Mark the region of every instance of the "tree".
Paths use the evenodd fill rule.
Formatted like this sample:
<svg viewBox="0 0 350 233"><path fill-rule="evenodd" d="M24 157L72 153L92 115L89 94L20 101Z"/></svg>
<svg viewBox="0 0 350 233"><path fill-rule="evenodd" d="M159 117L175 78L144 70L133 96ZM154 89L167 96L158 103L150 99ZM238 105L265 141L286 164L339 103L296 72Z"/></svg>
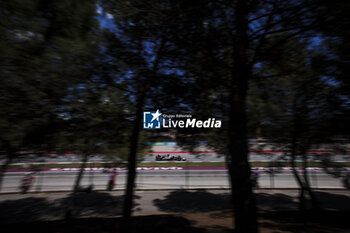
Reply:
<svg viewBox="0 0 350 233"><path fill-rule="evenodd" d="M90 39L93 28L97 25L94 16L95 8L94 1L77 1L73 3L57 1L10 1L1 1L1 38L0 47L2 51L0 57L1 75L0 104L1 108L0 119L0 128L2 133L0 137L0 150L8 155L7 163L2 167L1 177L7 166L18 153L23 151L38 152L54 150L57 139L56 135L62 122L62 100L65 96L68 88L76 83L84 75L93 47Z"/></svg>
<svg viewBox="0 0 350 233"><path fill-rule="evenodd" d="M237 232L257 232L257 224L255 206L250 183L250 168L248 162L246 99L249 84L259 76L260 80L268 75L264 63L267 59L267 55L272 55L291 40L306 41L309 36L328 21L322 17L326 9L321 1L242 1L238 0L233 2L229 1L197 1L193 2L177 1L154 1L150 4L146 4L142 1L119 1L114 5L109 1L105 1L104 9L112 14L116 23L116 33L121 42L128 42L128 47L142 55L146 44L142 44L152 38L151 45L161 49L163 42L165 48L173 47L180 51L172 56L179 58L175 62L166 64L167 70L174 69L184 77L188 86L185 103L185 109L189 109L194 114L210 115L213 109L218 110L215 114L224 121L224 127L219 131L200 132L184 130L177 135L196 134L200 137L208 137L210 142L226 154L232 187L233 207L235 215L235 223ZM142 109L144 99L140 93L147 92L147 84L157 79L140 79L143 73L139 71L130 76L144 88L133 87L135 99L141 102L138 109ZM158 61L159 50L149 49L150 61ZM139 55L138 59L131 59L138 62L137 67L147 67L141 70L149 70L152 64L145 66ZM132 159L136 152L131 147L130 168L134 168ZM164 90L163 85L158 85L151 90ZM140 126L136 127L137 120L135 124L135 134L138 134ZM133 173L130 174L130 187L132 187ZM285 74L293 71L284 70ZM278 77L282 74L272 74ZM177 95L177 100L182 98ZM164 44L164 34L166 39ZM132 139L137 140L136 136Z"/></svg>
<svg viewBox="0 0 350 233"><path fill-rule="evenodd" d="M130 123L128 122L126 113L127 107L123 104L123 93L110 87L107 88L102 85L104 80L93 75L89 78L87 78L85 83L81 83L77 88L71 88L71 93L67 96L66 113L67 115L65 127L61 128L63 144L61 150L70 151L74 151L78 154L82 154L82 163L75 181L66 210L66 221L72 218L75 202L75 197L77 193L81 188L80 183L83 176L86 165L90 156L97 153L102 154L109 153L110 151L117 152L124 147L128 139L130 130ZM88 190L93 190L92 183Z"/></svg>
<svg viewBox="0 0 350 233"><path fill-rule="evenodd" d="M152 6L142 1L136 1L132 3L125 1L103 1L102 5L105 11L113 15L117 33L106 32L106 37L108 41L106 48L109 55L118 68L119 74L117 78L111 80L112 85L123 86L127 93L131 105L136 106L132 111L132 128L130 136L128 167L128 174L124 204L123 209L123 218L122 231L131 231L130 219L133 206L133 197L136 175L136 169L137 155L141 148L139 147L140 135L142 128L142 120L144 108L156 107L152 101L153 97L152 92L157 90L155 87L159 88L161 79L167 76L164 70L168 60L164 54L168 54L168 36L165 31L159 29L160 25L158 25L150 9Z"/></svg>
<svg viewBox="0 0 350 233"><path fill-rule="evenodd" d="M247 123L246 114L246 98L248 87L255 83L259 85L265 79L271 79L281 77L291 74L300 75L290 63L294 63L281 56L281 51L289 51L290 41L297 41L307 44L311 44L317 39L315 35L324 25L330 25L330 18L322 17L327 9L324 1L237 1L233 3L222 1L215 3L209 1L201 7L210 10L203 16L207 18L197 25L189 23L192 30L198 29L196 37L202 39L205 43L197 42L192 44L195 52L192 56L188 53L189 59L185 71L189 75L195 76L197 81L194 86L199 86L194 95L200 93L198 100L193 107L200 113L207 113L208 109L218 109L222 118L229 125L220 130L226 130L229 136L227 138L223 137L223 131L218 132L212 131L207 134L210 144L226 154L233 189L232 196L235 203L234 208L237 232L257 232L256 216L249 178L248 152L246 128ZM301 110L301 104L306 97L300 97L298 92L295 108L289 106L278 114L284 115L294 109L294 120L287 120L290 124L286 127L298 128L293 137L298 141L298 145L294 144L293 148L294 154L300 149L305 152L305 139L301 145L298 140L304 137L305 131L309 131L303 121L310 113ZM281 65L279 72L270 73L268 69L269 62L276 66ZM311 75L303 76L307 84L316 81ZM209 80L210 86L205 87L200 83ZM296 89L285 86L285 91L292 92ZM261 118L255 125L267 124ZM305 168L303 178L307 184L307 173ZM307 61L309 55L303 54L303 61ZM295 88L305 91L299 83ZM204 103L206 104L206 109L201 109ZM209 40L215 37L215 42ZM212 66L207 62L212 60ZM195 34L187 31L189 35ZM219 69L214 66L218 64ZM304 162L306 158L304 153Z"/></svg>
<svg viewBox="0 0 350 233"><path fill-rule="evenodd" d="M272 141L280 143L284 143L288 146L291 163L296 180L300 187L300 209L305 210L305 193L309 194L312 200L313 208L317 209L318 205L317 198L310 185L307 168L310 156L307 151L312 148L316 148L325 143L330 143L343 134L343 130L337 127L338 121L342 122L348 107L344 101L343 95L339 91L342 87L331 82L325 77L326 73L323 69L320 70L317 64L318 58L322 49L317 51L306 43L301 42L297 40L289 40L285 47L273 53L270 60L267 55L264 65L265 67L264 72L270 76L257 82L251 84L251 89L252 95L258 103L265 101L259 107L259 121L264 123L264 137ZM303 162L303 170L301 174L296 170L296 161L299 157ZM273 74L284 74L279 77ZM287 75L287 70L291 71Z"/></svg>

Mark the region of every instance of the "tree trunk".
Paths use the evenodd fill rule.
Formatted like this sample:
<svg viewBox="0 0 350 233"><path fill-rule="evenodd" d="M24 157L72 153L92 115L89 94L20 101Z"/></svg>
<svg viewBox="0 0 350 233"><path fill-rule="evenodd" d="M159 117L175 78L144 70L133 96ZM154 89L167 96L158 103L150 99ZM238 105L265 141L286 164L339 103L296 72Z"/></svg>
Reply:
<svg viewBox="0 0 350 233"><path fill-rule="evenodd" d="M320 209L318 200L310 185L308 173L307 168L308 168L306 152L304 150L302 155L303 159L303 175L305 187L305 189L309 195L311 199L312 208L315 210L316 210Z"/></svg>
<svg viewBox="0 0 350 233"><path fill-rule="evenodd" d="M305 208L305 198L304 193L305 187L304 183L300 177L298 172L296 169L295 161L296 153L295 147L292 145L291 159L292 171L297 182L300 188L299 199L299 210L302 212L304 212Z"/></svg>
<svg viewBox="0 0 350 233"><path fill-rule="evenodd" d="M248 9L246 0L242 0L237 2L235 18L236 28L236 33L233 37L233 65L231 81L229 123L229 154L228 163L231 180L232 200L234 216L235 232L243 233L254 233L258 232L257 217L255 200L253 195L250 175L251 173L248 161L248 142L246 132L246 126L247 122L246 113L246 97L249 74L248 57L247 51L248 47L248 40L247 36L248 24Z"/></svg>
<svg viewBox="0 0 350 233"><path fill-rule="evenodd" d="M296 169L296 164L295 164L297 149L297 138L298 134L297 129L297 121L295 115L294 118L294 123L292 136L291 153L291 159L292 171L297 182L300 188L299 199L299 210L303 213L305 209L305 198L304 193L305 187L304 183Z"/></svg>
<svg viewBox="0 0 350 233"><path fill-rule="evenodd" d="M147 93L149 83L145 80L138 74L136 77L137 92L136 107L136 114L133 127L133 131L130 140L130 151L128 163L128 175L126 187L126 191L123 209L123 218L121 228L122 232L132 232L131 217L133 205L133 196L136 177L136 162L138 147L139 135L141 131L142 125L143 111L145 99L146 91ZM152 67L150 74L153 75L157 73L159 64L161 57L165 45L165 41L166 40L162 39L159 47L156 53L155 60ZM139 49L138 47L139 54L141 57L142 45L141 41L139 41Z"/></svg>
<svg viewBox="0 0 350 233"><path fill-rule="evenodd" d="M86 154L84 154L83 160L78 174L75 180L73 190L68 201L65 216L65 220L68 221L72 218L73 214L72 214L74 209L75 203L75 198L76 194L78 191L83 174L89 156L86 152Z"/></svg>
<svg viewBox="0 0 350 233"><path fill-rule="evenodd" d="M128 163L128 174L126 187L126 191L123 209L123 219L121 228L123 232L131 232L131 217L133 205L133 197L136 175L136 160L138 148L139 133L140 133L142 125L143 108L144 100L144 90L141 82L138 78L138 91L137 102L136 117L134 121L134 126L130 141L130 151Z"/></svg>
<svg viewBox="0 0 350 233"><path fill-rule="evenodd" d="M305 112L298 110L297 104L297 100L294 96L293 105L293 109L294 113L293 118L293 125L291 151L291 161L293 173L298 184L300 188L299 202L299 207L300 211L304 214L305 208L305 190L309 194L312 204L313 209L319 209L318 201L316 196L312 190L310 184L307 169L307 159L306 152L309 144L307 139L303 139L303 143L298 143L298 139L303 138L302 136L303 131L305 131L306 126L304 123L306 118L305 116ZM303 171L302 178L299 174L296 169L295 161L298 150L301 150L301 154L303 161Z"/></svg>
<svg viewBox="0 0 350 233"><path fill-rule="evenodd" d="M299 209L301 212L303 217L305 209L305 186L304 182L296 169L296 165L295 162L299 145L298 140L301 136L302 128L304 127L302 119L303 119L298 111L297 104L297 99L294 95L293 102L293 121L292 125L291 144L291 159L292 171L297 182L300 188L299 199Z"/></svg>

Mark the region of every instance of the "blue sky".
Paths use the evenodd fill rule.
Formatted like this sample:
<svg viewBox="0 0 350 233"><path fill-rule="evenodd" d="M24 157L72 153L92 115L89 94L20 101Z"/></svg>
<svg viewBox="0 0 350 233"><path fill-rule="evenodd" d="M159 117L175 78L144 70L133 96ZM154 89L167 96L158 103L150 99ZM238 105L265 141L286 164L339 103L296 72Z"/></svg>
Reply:
<svg viewBox="0 0 350 233"><path fill-rule="evenodd" d="M113 16L111 14L104 12L101 6L97 5L96 10L96 11L98 15L96 18L97 18L100 24L101 29L111 29L115 28Z"/></svg>

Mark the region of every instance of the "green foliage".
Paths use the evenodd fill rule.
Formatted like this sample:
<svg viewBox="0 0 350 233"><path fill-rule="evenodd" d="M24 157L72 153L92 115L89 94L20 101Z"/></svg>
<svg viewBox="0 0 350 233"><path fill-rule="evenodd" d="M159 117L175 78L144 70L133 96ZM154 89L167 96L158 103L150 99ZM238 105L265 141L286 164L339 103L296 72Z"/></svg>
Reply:
<svg viewBox="0 0 350 233"><path fill-rule="evenodd" d="M7 152L14 152L24 150L51 150L55 143L57 134L63 122L60 116L62 108L63 100L69 87L78 83L86 75L91 57L95 47L92 39L97 22L93 17L95 10L94 1L41 1L1 1L1 22L0 29L1 33L0 48L2 52L0 56L1 77L0 82L0 106L1 110L0 117L0 127L1 131L0 142L0 150Z"/></svg>

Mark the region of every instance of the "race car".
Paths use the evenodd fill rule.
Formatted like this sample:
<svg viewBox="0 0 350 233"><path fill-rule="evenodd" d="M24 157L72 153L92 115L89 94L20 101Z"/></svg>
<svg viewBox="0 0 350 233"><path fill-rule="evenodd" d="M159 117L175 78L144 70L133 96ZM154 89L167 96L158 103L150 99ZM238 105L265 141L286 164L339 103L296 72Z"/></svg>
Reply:
<svg viewBox="0 0 350 233"><path fill-rule="evenodd" d="M156 161L186 161L186 158L184 158L180 156L175 156L167 154L168 155L157 155L155 158Z"/></svg>

